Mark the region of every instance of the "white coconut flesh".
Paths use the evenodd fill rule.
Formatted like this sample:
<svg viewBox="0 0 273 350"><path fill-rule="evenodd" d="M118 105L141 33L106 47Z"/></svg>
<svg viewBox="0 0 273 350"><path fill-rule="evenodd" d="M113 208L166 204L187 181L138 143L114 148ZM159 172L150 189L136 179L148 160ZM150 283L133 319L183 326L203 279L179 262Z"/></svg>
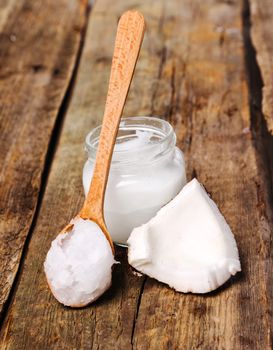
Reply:
<svg viewBox="0 0 273 350"><path fill-rule="evenodd" d="M78 218L71 221L73 227L71 231L64 233L60 233L52 243L45 260L44 267L48 283L55 298L61 303L68 306L84 306L94 301L110 287L112 278L112 266L115 262L111 247L105 236L99 226L95 223L89 220Z"/></svg>
<svg viewBox="0 0 273 350"><path fill-rule="evenodd" d="M197 180L193 178L176 197L159 211L156 216L147 223L133 230L128 240L128 259L130 264L139 271L167 284L176 290L181 292L206 293L219 287L233 275L241 269L237 246L231 229L215 204L208 195L203 187Z"/></svg>

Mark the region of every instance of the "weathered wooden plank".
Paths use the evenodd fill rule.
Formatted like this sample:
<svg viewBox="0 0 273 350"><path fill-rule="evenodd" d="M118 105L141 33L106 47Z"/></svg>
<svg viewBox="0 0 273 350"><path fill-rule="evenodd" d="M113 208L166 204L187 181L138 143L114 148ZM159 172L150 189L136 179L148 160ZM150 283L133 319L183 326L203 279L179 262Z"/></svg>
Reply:
<svg viewBox="0 0 273 350"><path fill-rule="evenodd" d="M19 285L2 330L0 347L4 349L130 349L271 349L271 337L270 328L272 308L267 277L272 271L268 253L270 246L269 226L264 211L265 202L264 195L265 185L261 180L256 151L251 139L247 89L244 69L241 12L240 4L233 2L176 0L168 1L136 0L125 1L98 0L91 16L75 91L65 122L59 146L51 171L40 213L31 241ZM144 12L148 24L146 35L125 111L125 115L142 114L157 114L169 119L175 127L179 144L186 153L189 177L196 175L206 186L226 217L236 236L242 261L243 272L218 291L205 296L178 294L156 281L135 276L125 263L126 259L125 253L119 250L117 259L123 262L114 271L112 288L94 305L78 310L65 309L55 301L47 288L42 266L45 255L53 237L77 211L82 201L81 169L84 161L83 140L87 131L101 120L107 85L117 19L122 12L133 6Z"/></svg>
<svg viewBox="0 0 273 350"><path fill-rule="evenodd" d="M190 168L205 185L231 225L238 243L242 264L243 272L220 290L205 297L201 296L179 295L164 288L159 288L155 281L149 279L143 291L134 338L135 348L146 349L166 348L177 349L271 349L270 323L272 322L268 313L271 306L267 299L270 294L267 290L266 276L271 273L267 267L267 253L270 246L270 238L268 234L268 223L262 213L261 203L263 203L262 189L264 185L260 180L256 159L256 154L251 141L247 89L244 68L243 44L240 3L234 2L222 2L217 1L201 2L183 1L183 11L177 12L178 2L171 2L166 5L162 27L162 36L169 39L170 32L180 34L165 42L166 48L166 59L162 68L161 85L172 82L173 109L171 117L177 127L182 146L187 152L187 157ZM154 99L164 101L160 95L156 95Z"/></svg>
<svg viewBox="0 0 273 350"><path fill-rule="evenodd" d="M29 231L37 203L38 194L41 187L41 176L51 135L63 97L68 86L80 45L81 33L84 29L86 6L85 2L73 1L37 1L20 0L1 2L0 27L0 142L0 241L0 314L8 296L17 271L25 240Z"/></svg>
<svg viewBox="0 0 273 350"><path fill-rule="evenodd" d="M38 218L29 247L27 258L23 269L22 278L17 290L21 296L15 302L17 311L9 310L6 320L6 325L2 328L0 348L41 349L76 349L93 347L98 348L106 344L110 348L125 348L130 347L131 336L138 297L143 279L136 278L132 273L128 274L127 265L117 266L115 270L114 286L109 291L94 307L77 310L71 310L63 307L56 302L49 292L43 272L43 262L51 241L56 234L78 210L82 201L82 192L81 173L85 157L83 143L84 137L89 130L101 121L105 102L117 24L118 19L122 12L129 8L133 1L127 2L98 1L91 13L89 26L87 32L76 84L68 113L66 117L58 149L51 170L41 209L42 215ZM149 95L150 84L147 84L145 96ZM18 327L15 332L9 330L14 326ZM157 74L157 67L155 67L154 81ZM30 294L29 282L32 286ZM12 322L19 318L20 322ZM123 254L120 259L125 260Z"/></svg>
<svg viewBox="0 0 273 350"><path fill-rule="evenodd" d="M257 0L250 0L251 21L252 25L251 34L253 44L256 50L257 59L261 73L264 85L262 90L263 94L262 101L262 109L269 130L273 135L273 84L272 80L273 72L273 44L272 37L273 15L273 6L272 1L268 0L259 1Z"/></svg>

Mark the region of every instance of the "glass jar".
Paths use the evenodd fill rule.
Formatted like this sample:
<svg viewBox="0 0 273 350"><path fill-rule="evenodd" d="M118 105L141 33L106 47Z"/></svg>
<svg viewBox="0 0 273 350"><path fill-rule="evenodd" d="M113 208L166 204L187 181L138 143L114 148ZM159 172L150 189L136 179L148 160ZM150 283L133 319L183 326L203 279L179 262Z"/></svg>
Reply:
<svg viewBox="0 0 273 350"><path fill-rule="evenodd" d="M176 146L176 136L172 127L169 123L161 119L153 117L129 117L121 120L111 164L108 182L105 196L104 213L106 225L115 243L126 246L126 242L132 230L150 220L160 208L170 201L182 188L186 182L185 166L183 154ZM91 131L87 136L85 145L88 157L83 169L83 183L85 195L87 195L92 177L101 126Z"/></svg>

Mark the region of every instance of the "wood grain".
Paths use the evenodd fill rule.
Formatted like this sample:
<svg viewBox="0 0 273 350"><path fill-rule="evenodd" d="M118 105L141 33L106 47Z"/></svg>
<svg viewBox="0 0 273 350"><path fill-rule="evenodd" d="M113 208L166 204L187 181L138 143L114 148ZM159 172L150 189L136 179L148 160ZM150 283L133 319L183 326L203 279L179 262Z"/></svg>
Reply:
<svg viewBox="0 0 273 350"><path fill-rule="evenodd" d="M133 75L143 38L145 27L144 19L141 13L137 11L126 11L121 17L118 24L109 83L105 108L97 151L95 165L91 183L84 205L79 214L80 217L94 221L98 224L105 234L114 254L114 247L113 242L105 224L104 213L104 201L105 193L111 162L114 147L122 113Z"/></svg>
<svg viewBox="0 0 273 350"><path fill-rule="evenodd" d="M272 39L273 11L272 1L268 0L259 1L257 0L250 0L251 24L252 22L251 35L254 47L256 50L257 59L261 73L264 85L262 91L263 95L262 100L262 111L266 120L269 131L273 134L273 59L273 43Z"/></svg>
<svg viewBox="0 0 273 350"><path fill-rule="evenodd" d="M242 29L241 7L238 2L213 0L204 1L178 0L169 1L135 0L126 1L98 0L91 14L77 82L65 122L58 149L53 163L40 213L30 243L18 288L2 329L0 347L6 349L203 349L262 349L271 349L272 337L270 326L272 322L272 284L268 283L272 270L270 226L266 212L268 206L259 158L259 152L254 146L251 121L248 102L248 90L245 74ZM238 243L243 271L217 291L205 296L178 294L162 284L148 278L135 276L127 264L124 251L118 250L117 259L123 263L116 266L113 276L113 286L99 301L90 307L77 310L65 308L58 304L47 288L42 265L51 241L68 220L77 212L83 200L81 178L81 173L84 160L83 140L88 131L101 121L114 41L116 23L122 12L133 7L143 12L147 25L147 32L124 113L124 115L160 114L172 123L178 136L178 144L185 151L189 178L196 176L207 188L230 224Z"/></svg>
<svg viewBox="0 0 273 350"><path fill-rule="evenodd" d="M65 6L66 1L36 1L18 0L1 2L0 23L0 139L0 284L0 314L7 299L17 271L25 241L30 229L34 214L41 185L41 177L52 131L75 64L85 20L86 3L71 0L69 6Z"/></svg>

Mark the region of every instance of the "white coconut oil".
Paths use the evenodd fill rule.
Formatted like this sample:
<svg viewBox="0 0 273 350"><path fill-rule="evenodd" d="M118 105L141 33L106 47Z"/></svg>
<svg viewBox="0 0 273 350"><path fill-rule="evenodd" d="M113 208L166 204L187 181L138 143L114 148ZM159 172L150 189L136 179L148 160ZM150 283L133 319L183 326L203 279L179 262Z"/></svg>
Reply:
<svg viewBox="0 0 273 350"><path fill-rule="evenodd" d="M171 125L167 122L158 118L150 117L129 117L121 121L114 151L110 171L105 197L104 212L106 224L114 242L124 246L132 230L150 220L157 212L163 206L176 196L186 182L185 166L183 154L176 146L176 136ZM86 148L88 155L83 171L83 183L85 195L87 195L92 177L100 131L100 126L89 133L86 138Z"/></svg>
<svg viewBox="0 0 273 350"><path fill-rule="evenodd" d="M111 284L112 278L112 266L115 262L111 247L100 227L94 222L80 218L75 218L69 223L73 226L70 231L61 233L53 240L44 264L44 268L49 286L53 294L57 300L67 306L78 307L84 306L94 301L108 289Z"/></svg>

